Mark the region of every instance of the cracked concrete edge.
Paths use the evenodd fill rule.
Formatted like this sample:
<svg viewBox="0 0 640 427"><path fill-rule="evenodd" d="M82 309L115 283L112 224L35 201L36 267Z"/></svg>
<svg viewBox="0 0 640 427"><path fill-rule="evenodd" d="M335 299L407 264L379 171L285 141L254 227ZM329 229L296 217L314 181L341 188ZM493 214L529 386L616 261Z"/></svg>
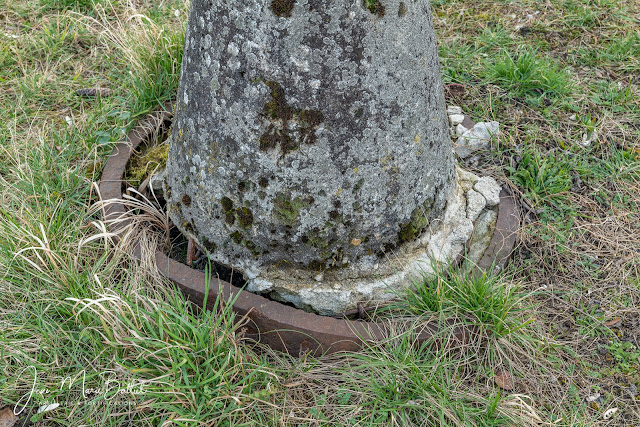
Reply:
<svg viewBox="0 0 640 427"><path fill-rule="evenodd" d="M406 288L414 285L426 277L432 277L436 269L445 268L465 256L472 263L477 263L491 241L494 229L493 224L484 230L487 236L477 236L473 254L468 249L472 237L480 231L475 225L480 214L494 210L497 203L494 199L501 188L493 178L477 176L458 167L456 185L451 192L447 206L441 220L434 221L423 235L415 241L405 243L388 254L386 260L378 260L374 266L367 264L354 264L349 267L326 272L321 279L314 278L315 272L307 270L283 267L254 271L248 279L247 289L253 292L269 292L272 298L291 303L300 308L311 309L322 315L336 315L356 309L359 304L367 306L394 299ZM481 183L488 184L479 189Z"/></svg>

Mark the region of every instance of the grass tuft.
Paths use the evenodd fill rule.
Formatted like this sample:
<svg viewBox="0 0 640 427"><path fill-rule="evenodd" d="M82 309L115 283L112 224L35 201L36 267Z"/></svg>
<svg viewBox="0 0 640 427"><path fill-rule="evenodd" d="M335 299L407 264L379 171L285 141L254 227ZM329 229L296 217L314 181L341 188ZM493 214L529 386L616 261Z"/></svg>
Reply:
<svg viewBox="0 0 640 427"><path fill-rule="evenodd" d="M522 155L522 159L516 168L510 167L505 168L510 172L510 177L518 186L522 188L527 196L536 203L564 192L570 189L572 185L572 179L570 173L571 169L569 164L552 155L543 156L536 152L527 151Z"/></svg>
<svg viewBox="0 0 640 427"><path fill-rule="evenodd" d="M451 267L445 271L436 268L434 277L425 277L424 281L407 290L406 299L406 308L415 315L436 314L445 317L466 317L471 319L474 324L482 325L483 329L498 337L504 337L520 329L529 322L521 316L526 311L521 305L524 295L519 291L518 286L500 276L485 272L479 273L472 271L470 264L460 268Z"/></svg>
<svg viewBox="0 0 640 427"><path fill-rule="evenodd" d="M524 48L513 54L506 50L499 53L496 58L486 63L486 73L490 81L501 86L510 91L513 96L522 97L539 97L545 95L551 97L559 97L571 93L572 85L568 74L547 58L540 58L535 50Z"/></svg>

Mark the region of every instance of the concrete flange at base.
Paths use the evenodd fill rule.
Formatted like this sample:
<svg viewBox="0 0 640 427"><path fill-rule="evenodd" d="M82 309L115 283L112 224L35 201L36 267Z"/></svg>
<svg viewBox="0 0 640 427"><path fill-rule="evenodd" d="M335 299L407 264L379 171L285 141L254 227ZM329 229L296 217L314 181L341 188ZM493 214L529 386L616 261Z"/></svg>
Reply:
<svg viewBox="0 0 640 427"><path fill-rule="evenodd" d="M209 283L207 307L213 307L218 296L224 301L233 301L233 309L238 315L247 317L249 321L246 327L245 337L268 345L274 349L296 355L304 352L323 353L358 350L365 341L378 341L388 337L389 326L383 322L354 321L317 315L263 297L238 288L227 282L212 278L207 282L205 274L170 258L159 250L155 255L156 266L163 275L177 285L192 303L202 307L206 293L206 284ZM123 178L127 164L135 149L150 136L158 124L171 119L170 106L166 105L164 109L151 114L145 118L129 134L129 141L117 144L106 164L99 185L102 200L116 200L122 198ZM494 234L478 265L481 270L505 263L514 246L519 223L514 198L502 190ZM126 212L125 206L117 201L105 206L105 219L117 218ZM439 330L435 322L424 326L417 337L418 344L427 340ZM468 327L454 326L453 335L461 342L466 342L471 331ZM116 233L127 225L127 221L114 223L111 231ZM136 257L141 257L139 248L135 250Z"/></svg>

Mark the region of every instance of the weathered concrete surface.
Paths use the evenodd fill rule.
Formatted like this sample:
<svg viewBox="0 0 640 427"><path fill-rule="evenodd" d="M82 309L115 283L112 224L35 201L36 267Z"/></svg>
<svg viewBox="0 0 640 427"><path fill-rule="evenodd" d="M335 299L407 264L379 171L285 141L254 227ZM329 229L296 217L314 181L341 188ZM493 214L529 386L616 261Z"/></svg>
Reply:
<svg viewBox="0 0 640 427"><path fill-rule="evenodd" d="M452 194L457 194L454 163L428 0L381 0L385 13L378 6L373 14L360 1L288 0L252 0L214 1L194 0L191 6L178 99L172 133L166 184L171 220L209 252L212 259L240 270L250 282L250 290L274 292L276 279L303 284L313 278L314 300L333 299L341 282L325 281L331 274L342 281L370 276L396 249L402 250L442 217ZM278 295L325 312L354 303L354 298L337 297L342 303L307 302L282 290Z"/></svg>
<svg viewBox="0 0 640 427"><path fill-rule="evenodd" d="M293 303L297 306L315 311L321 314L333 314L343 312L356 306L358 302L372 304L394 298L398 290L416 284L426 276L433 274L436 267L442 268L464 256L469 262L476 263L481 259L492 237L497 217L497 205L489 206L491 197L501 187L491 177L482 178L458 168L456 182L449 196L447 206L440 218L434 219L419 237L400 246L365 268L364 262L337 269L331 269L313 277L307 269L271 267L263 270L259 277L250 282L248 289L255 292L269 292L272 297ZM474 189L480 182L484 183L480 192Z"/></svg>

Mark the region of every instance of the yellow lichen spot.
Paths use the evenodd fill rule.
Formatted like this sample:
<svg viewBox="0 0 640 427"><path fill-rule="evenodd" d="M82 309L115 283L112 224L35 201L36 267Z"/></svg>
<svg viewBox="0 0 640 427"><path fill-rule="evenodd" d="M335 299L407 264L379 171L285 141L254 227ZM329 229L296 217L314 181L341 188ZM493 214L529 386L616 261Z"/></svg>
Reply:
<svg viewBox="0 0 640 427"><path fill-rule="evenodd" d="M351 245L355 246L359 246L362 242L361 239L355 238L351 240Z"/></svg>
<svg viewBox="0 0 640 427"><path fill-rule="evenodd" d="M340 188L336 191L336 196L339 196L343 190L344 189Z"/></svg>
<svg viewBox="0 0 640 427"><path fill-rule="evenodd" d="M358 173L358 167L355 167L354 172L354 173Z"/></svg>
<svg viewBox="0 0 640 427"><path fill-rule="evenodd" d="M421 138L419 134L418 134L417 134L414 139L414 143L418 144L419 142L420 144Z"/></svg>

